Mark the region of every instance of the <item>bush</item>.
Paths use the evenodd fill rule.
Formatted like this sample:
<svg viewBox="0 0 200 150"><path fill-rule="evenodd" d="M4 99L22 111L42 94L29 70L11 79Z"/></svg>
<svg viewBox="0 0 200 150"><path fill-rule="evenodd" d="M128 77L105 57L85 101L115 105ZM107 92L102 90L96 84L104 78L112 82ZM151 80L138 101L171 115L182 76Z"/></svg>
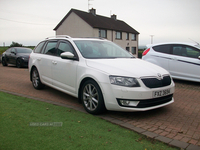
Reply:
<svg viewBox="0 0 200 150"><path fill-rule="evenodd" d="M144 50L139 49L138 52L138 58L142 58L142 54Z"/></svg>
<svg viewBox="0 0 200 150"><path fill-rule="evenodd" d="M16 42L11 42L13 43L9 46L12 47L22 47L23 45Z"/></svg>

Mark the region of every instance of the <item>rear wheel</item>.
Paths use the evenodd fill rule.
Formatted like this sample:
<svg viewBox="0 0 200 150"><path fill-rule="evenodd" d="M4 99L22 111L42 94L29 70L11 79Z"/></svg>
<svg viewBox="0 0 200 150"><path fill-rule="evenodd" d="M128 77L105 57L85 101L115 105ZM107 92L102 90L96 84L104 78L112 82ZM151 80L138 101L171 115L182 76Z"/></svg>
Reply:
<svg viewBox="0 0 200 150"><path fill-rule="evenodd" d="M92 80L89 80L85 82L81 88L81 99L84 107L86 111L92 114L98 114L102 113L106 110L105 107L103 96L100 88L96 82Z"/></svg>
<svg viewBox="0 0 200 150"><path fill-rule="evenodd" d="M32 73L32 77L31 75L32 79L32 84L35 89L42 89L44 86L45 85L41 83L43 82L40 81L39 73L37 69L35 68L33 68Z"/></svg>

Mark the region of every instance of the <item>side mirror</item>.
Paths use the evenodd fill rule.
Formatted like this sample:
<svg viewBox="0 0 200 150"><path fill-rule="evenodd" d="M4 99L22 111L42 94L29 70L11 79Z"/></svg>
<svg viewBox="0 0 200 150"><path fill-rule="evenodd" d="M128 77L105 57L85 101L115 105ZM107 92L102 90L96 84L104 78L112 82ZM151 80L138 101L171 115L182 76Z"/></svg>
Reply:
<svg viewBox="0 0 200 150"><path fill-rule="evenodd" d="M200 60L200 56L198 56L199 61Z"/></svg>
<svg viewBox="0 0 200 150"><path fill-rule="evenodd" d="M13 51L10 52L16 55L17 54Z"/></svg>
<svg viewBox="0 0 200 150"><path fill-rule="evenodd" d="M62 52L64 53L60 53L62 54L60 55L62 59L70 59L75 60L77 58L74 56L75 55L70 52Z"/></svg>

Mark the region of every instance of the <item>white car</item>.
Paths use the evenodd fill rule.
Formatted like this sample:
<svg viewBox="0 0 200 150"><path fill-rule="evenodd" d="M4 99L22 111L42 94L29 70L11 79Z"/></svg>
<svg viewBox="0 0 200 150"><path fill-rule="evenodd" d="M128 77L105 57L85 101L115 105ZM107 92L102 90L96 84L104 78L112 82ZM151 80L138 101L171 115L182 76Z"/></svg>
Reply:
<svg viewBox="0 0 200 150"><path fill-rule="evenodd" d="M143 53L142 59L162 67L168 71L174 79L178 79L192 81L200 82L200 45L193 43L195 44L189 43L163 43L159 44L156 44L147 46L147 48Z"/></svg>
<svg viewBox="0 0 200 150"><path fill-rule="evenodd" d="M158 66L133 57L130 53L108 40L91 38L72 38L68 36L58 36L54 38L48 38L38 44L31 54L30 56L29 63L30 79L35 89L41 89L46 85L76 97L82 102L86 111L92 114L100 114L106 110L125 111L145 111L165 106L174 102L173 95L175 88L174 83L168 71Z"/></svg>

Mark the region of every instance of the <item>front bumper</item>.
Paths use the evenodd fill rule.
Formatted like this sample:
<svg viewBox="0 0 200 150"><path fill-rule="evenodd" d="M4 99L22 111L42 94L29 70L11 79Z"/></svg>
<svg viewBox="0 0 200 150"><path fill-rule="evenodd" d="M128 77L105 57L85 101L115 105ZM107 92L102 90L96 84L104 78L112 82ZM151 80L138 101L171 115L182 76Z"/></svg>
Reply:
<svg viewBox="0 0 200 150"><path fill-rule="evenodd" d="M145 111L149 110L154 109L168 105L174 102L173 95L173 94L175 90L175 86L173 82L169 85L169 86L151 89L143 85L141 87L131 88L119 86L108 84L102 84L104 90L103 93L105 105L107 109L107 110L124 111ZM160 90L164 90L166 89L170 89L170 93L167 95L155 98L153 96L153 92L156 91ZM125 100L123 101L128 101L132 104L126 106L121 104L120 100L121 101Z"/></svg>
<svg viewBox="0 0 200 150"><path fill-rule="evenodd" d="M21 66L24 67L28 67L28 61L30 60L26 59L21 59Z"/></svg>

